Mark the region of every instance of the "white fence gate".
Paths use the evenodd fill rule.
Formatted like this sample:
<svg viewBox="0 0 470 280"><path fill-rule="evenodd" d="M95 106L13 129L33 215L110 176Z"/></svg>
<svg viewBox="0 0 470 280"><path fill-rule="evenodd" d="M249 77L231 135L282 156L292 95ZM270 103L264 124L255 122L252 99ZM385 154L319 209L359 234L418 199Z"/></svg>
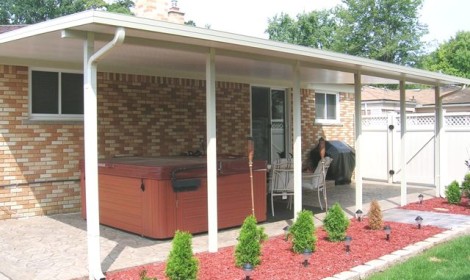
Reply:
<svg viewBox="0 0 470 280"><path fill-rule="evenodd" d="M364 179L399 183L401 176L401 139L400 116L395 113L385 115L363 116L362 127L362 153L362 173ZM435 175L434 168L434 140L435 118L434 114L407 114L406 160L407 164L407 182L411 184L434 186ZM441 156L442 165L441 176L445 185L448 185L451 181L456 180L460 183L468 170L463 162L470 159L470 113L446 113L444 117L443 132L441 136L442 145Z"/></svg>

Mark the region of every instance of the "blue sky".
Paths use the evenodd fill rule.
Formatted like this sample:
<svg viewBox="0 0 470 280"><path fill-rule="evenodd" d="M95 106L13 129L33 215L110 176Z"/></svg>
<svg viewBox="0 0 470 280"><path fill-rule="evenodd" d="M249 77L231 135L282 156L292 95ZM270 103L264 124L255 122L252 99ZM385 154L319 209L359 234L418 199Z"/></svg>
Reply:
<svg viewBox="0 0 470 280"><path fill-rule="evenodd" d="M272 17L276 14L283 12L295 16L299 13L328 8L330 8L340 3L340 0L240 0L232 1L210 0L179 0L178 5L181 11L186 13L185 19L195 21L198 27L203 27L210 24L211 29L264 38L268 38L264 32L268 24L268 18ZM470 9L470 0L425 0L421 12L420 21L428 25L429 31L429 35L425 36L423 39L435 47L439 44L450 39L458 30L470 31L470 20L468 16Z"/></svg>

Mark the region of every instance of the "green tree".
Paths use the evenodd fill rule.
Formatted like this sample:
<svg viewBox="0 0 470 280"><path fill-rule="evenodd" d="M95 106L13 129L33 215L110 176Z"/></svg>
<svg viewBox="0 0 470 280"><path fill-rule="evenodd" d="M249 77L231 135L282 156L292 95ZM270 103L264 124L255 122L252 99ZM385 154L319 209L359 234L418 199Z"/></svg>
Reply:
<svg viewBox="0 0 470 280"><path fill-rule="evenodd" d="M435 51L428 55L423 57L422 65L421 67L427 70L446 73L446 74L458 76L466 78L470 78L470 31L461 31L456 33L455 37L453 37L448 41L440 45Z"/></svg>
<svg viewBox="0 0 470 280"><path fill-rule="evenodd" d="M325 218L323 222L324 223L324 227L328 235L328 239L331 241L336 242L344 240L346 236L346 232L349 226L350 222L346 215L342 209L340 204L337 201L327 212Z"/></svg>
<svg viewBox="0 0 470 280"><path fill-rule="evenodd" d="M419 22L418 17L418 13L422 6L423 0L341 0L344 5L338 6L335 12L339 20L339 28L335 35L335 39L334 50L343 53L375 59L381 61L411 66L415 65L419 57L424 51L424 45L421 41L422 36L427 33L427 26Z"/></svg>
<svg viewBox="0 0 470 280"><path fill-rule="evenodd" d="M2 0L0 7L0 24L32 24L74 13L91 9L102 10L111 12L115 12L127 14L132 14L130 9L134 4L132 0L118 0L109 4L103 0L23 0L19 1L15 0Z"/></svg>
<svg viewBox="0 0 470 280"><path fill-rule="evenodd" d="M292 248L294 252L299 253L303 253L305 249L310 249L313 253L316 249L316 245L317 241L316 230L314 223L313 217L313 213L309 210L303 210L298 213L297 218L294 223L289 230L289 236L292 236Z"/></svg>
<svg viewBox="0 0 470 280"><path fill-rule="evenodd" d="M192 235L188 232L181 231L177 230L173 239L172 243L172 247L168 257L167 264L165 270L165 275L171 280L196 280L199 268L199 263L198 259L194 256L192 246Z"/></svg>
<svg viewBox="0 0 470 280"><path fill-rule="evenodd" d="M422 0L342 0L342 4L330 10L314 11L297 15L297 20L286 14L276 15L268 21L268 27L266 31L270 39L285 42L334 51L404 65L414 66L424 51L424 43L420 40L427 32L427 26L419 22L418 17L419 10L422 6Z"/></svg>
<svg viewBox="0 0 470 280"><path fill-rule="evenodd" d="M307 13L298 14L296 19L291 18L288 14L281 13L279 16L275 15L272 19L268 19L268 27L266 31L268 34L270 39L273 40L295 44L312 47L320 49L331 49L332 44L335 31L337 27L334 17L334 14L329 10L323 10L321 11L314 11Z"/></svg>
<svg viewBox="0 0 470 280"><path fill-rule="evenodd" d="M249 215L251 216L246 217L242 225L238 238L238 243L235 248L235 265L241 268L244 264L248 263L255 267L261 263L261 243L267 239L267 236L264 232L264 228L257 226L257 220L253 215Z"/></svg>

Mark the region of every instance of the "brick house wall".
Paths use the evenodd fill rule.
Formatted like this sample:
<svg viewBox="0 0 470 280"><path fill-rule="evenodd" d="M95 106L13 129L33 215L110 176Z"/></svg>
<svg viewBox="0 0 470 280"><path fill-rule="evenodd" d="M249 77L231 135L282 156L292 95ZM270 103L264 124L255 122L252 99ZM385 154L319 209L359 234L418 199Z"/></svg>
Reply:
<svg viewBox="0 0 470 280"><path fill-rule="evenodd" d="M314 147L318 144L318 140L321 136L327 140L340 140L345 142L354 148L354 94L340 93L340 124L322 125L315 125L315 93L313 90L301 89L301 104L302 108L301 119L302 141L302 150L304 154Z"/></svg>
<svg viewBox="0 0 470 280"><path fill-rule="evenodd" d="M61 213L77 212L80 208L80 189L77 179L79 178L78 161L82 156L83 136L83 124L75 123L62 124L56 123L34 122L28 122L28 68L16 66L0 66L0 220L14 218ZM41 181L45 183L26 184L28 182L36 182Z"/></svg>
<svg viewBox="0 0 470 280"><path fill-rule="evenodd" d="M32 216L76 212L80 211L79 162L83 157L83 122L33 122L28 120L28 67L0 66L0 220ZM122 155L170 156L201 149L201 141L205 141L205 81L120 74L98 73L99 142L98 146L100 158ZM221 154L244 155L246 140L250 130L250 85L219 82L216 84L217 112L217 150Z"/></svg>
<svg viewBox="0 0 470 280"><path fill-rule="evenodd" d="M28 113L28 67L0 65L0 220L33 216L76 212L80 211L79 161L83 158L83 122L64 122L30 121ZM205 90L205 81L188 79L158 77L126 74L98 73L98 141L99 159L118 155L151 156L171 156L201 149L201 142L205 142L206 129ZM217 124L217 149L219 154L245 155L246 145L245 139L250 133L250 84L216 82ZM302 150L310 149L321 135L329 139L340 139L353 144L353 115L354 101L352 95L341 94L341 126L322 126L314 125L315 107L313 91L302 90L302 123L303 139Z"/></svg>

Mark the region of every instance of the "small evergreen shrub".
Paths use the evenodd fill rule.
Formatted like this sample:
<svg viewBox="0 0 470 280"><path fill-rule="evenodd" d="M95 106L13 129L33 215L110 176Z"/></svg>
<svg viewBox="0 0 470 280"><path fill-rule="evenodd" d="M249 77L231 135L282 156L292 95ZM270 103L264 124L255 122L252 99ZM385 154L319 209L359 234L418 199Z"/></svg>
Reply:
<svg viewBox="0 0 470 280"><path fill-rule="evenodd" d="M336 203L327 211L326 216L323 222L323 226L327 232L329 240L335 242L344 240L346 236L346 232L349 226L350 222L346 215L342 209L339 203Z"/></svg>
<svg viewBox="0 0 470 280"><path fill-rule="evenodd" d="M140 280L158 280L158 278L156 277L149 277L147 276L147 272L146 270L142 270L139 274Z"/></svg>
<svg viewBox="0 0 470 280"><path fill-rule="evenodd" d="M260 264L261 246L262 241L266 240L267 236L264 232L264 227L258 227L256 218L252 215L249 215L244 221L242 225L238 239L238 243L235 249L235 260L236 266L241 267L245 264L248 263L255 267Z"/></svg>
<svg viewBox="0 0 470 280"><path fill-rule="evenodd" d="M171 280L193 280L197 279L197 275L199 266L197 258L193 256L192 245L192 236L190 233L181 231L176 231L175 235L172 242L172 248L170 252L165 270L165 275Z"/></svg>
<svg viewBox="0 0 470 280"><path fill-rule="evenodd" d="M292 238L293 246L292 248L294 252L299 253L303 253L305 249L309 249L313 252L315 251L316 247L317 238L316 238L314 222L313 217L313 213L308 210L302 210L299 214L296 220L290 228L289 230L289 234Z"/></svg>
<svg viewBox="0 0 470 280"><path fill-rule="evenodd" d="M383 221L382 212L379 204L377 200L372 200L374 201L371 201L370 207L368 215L368 220L369 228L373 230L382 230L383 226Z"/></svg>
<svg viewBox="0 0 470 280"><path fill-rule="evenodd" d="M470 173L467 173L464 178L464 181L462 183L462 195L464 195L468 198L470 198Z"/></svg>
<svg viewBox="0 0 470 280"><path fill-rule="evenodd" d="M454 180L446 189L445 194L447 198L448 203L453 204L459 204L461 200L461 191L458 182Z"/></svg>

